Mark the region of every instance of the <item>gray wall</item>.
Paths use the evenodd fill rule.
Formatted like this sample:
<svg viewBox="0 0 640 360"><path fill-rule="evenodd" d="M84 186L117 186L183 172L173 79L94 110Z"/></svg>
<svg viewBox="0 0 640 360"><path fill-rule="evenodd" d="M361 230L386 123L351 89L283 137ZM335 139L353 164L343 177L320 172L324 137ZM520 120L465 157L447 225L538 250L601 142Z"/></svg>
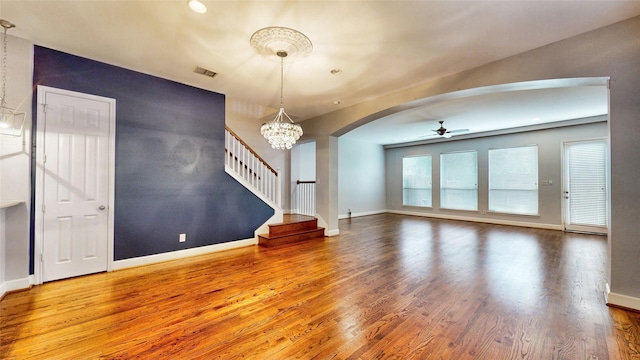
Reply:
<svg viewBox="0 0 640 360"><path fill-rule="evenodd" d="M417 213L460 216L479 219L502 220L507 222L530 223L545 227L555 227L562 225L562 143L567 141L600 138L607 133L607 122L587 124L544 130L463 140L451 141L399 148L386 149L386 174L387 184L386 188L388 209ZM539 216L511 215L488 213L488 149L515 147L538 144L539 182ZM478 150L478 211L458 211L439 208L440 153L462 151L465 150ZM407 156L432 154L433 200L433 208L412 207L402 206L402 158ZM541 186L542 180L550 180L553 185Z"/></svg>
<svg viewBox="0 0 640 360"><path fill-rule="evenodd" d="M353 216L384 212L386 208L385 185L385 159L384 150L381 145L364 142L351 139L347 136L343 136L338 139L339 153L338 178L339 184L339 218L347 217L350 208Z"/></svg>

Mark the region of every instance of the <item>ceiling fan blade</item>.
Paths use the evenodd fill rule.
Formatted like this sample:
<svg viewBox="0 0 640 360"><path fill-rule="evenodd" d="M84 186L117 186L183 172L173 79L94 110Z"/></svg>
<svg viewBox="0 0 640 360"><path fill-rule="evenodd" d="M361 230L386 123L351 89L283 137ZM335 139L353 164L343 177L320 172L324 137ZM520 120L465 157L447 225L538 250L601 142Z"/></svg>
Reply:
<svg viewBox="0 0 640 360"><path fill-rule="evenodd" d="M427 134L425 135L420 136L416 137L419 139L426 138L432 138L439 137L439 135L437 134Z"/></svg>
<svg viewBox="0 0 640 360"><path fill-rule="evenodd" d="M462 133L469 132L469 129L457 129L455 130L447 131L447 133L452 134Z"/></svg>

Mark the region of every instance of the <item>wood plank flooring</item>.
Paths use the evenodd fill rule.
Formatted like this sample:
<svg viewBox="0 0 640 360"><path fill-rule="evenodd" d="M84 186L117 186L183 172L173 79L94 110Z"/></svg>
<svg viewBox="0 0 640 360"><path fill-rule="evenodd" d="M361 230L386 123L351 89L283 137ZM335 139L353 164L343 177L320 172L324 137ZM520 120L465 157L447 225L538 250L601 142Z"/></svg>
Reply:
<svg viewBox="0 0 640 360"><path fill-rule="evenodd" d="M640 359L640 314L605 306L603 294L607 268L607 240L600 236L384 214L339 221L340 236L274 248L250 247L142 267L48 283L27 291L9 294L0 302L0 359L471 359Z"/></svg>

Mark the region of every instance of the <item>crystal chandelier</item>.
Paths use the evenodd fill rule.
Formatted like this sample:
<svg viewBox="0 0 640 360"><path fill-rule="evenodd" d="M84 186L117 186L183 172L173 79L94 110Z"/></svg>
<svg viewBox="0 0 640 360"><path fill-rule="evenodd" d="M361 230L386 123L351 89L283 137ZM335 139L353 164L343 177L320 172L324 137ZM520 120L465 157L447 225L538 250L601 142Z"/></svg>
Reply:
<svg viewBox="0 0 640 360"><path fill-rule="evenodd" d="M2 26L4 30L3 37L2 71L1 97L0 102L0 135L21 136L25 114L16 110L8 108L6 105L6 78L7 56L7 30L16 26L8 21L0 18L0 26Z"/></svg>
<svg viewBox="0 0 640 360"><path fill-rule="evenodd" d="M261 133L274 149L290 149L303 134L301 126L295 123L285 111L283 106L284 68L284 59L291 55L301 57L307 56L312 51L312 45L310 41L304 34L292 29L280 27L269 27L257 31L253 34L250 41L252 46L259 54L270 57L274 55L280 58L280 107L278 112L274 119L266 123L261 126Z"/></svg>
<svg viewBox="0 0 640 360"><path fill-rule="evenodd" d="M283 105L283 76L284 58L288 55L286 51L278 51L277 54L281 59L281 73L280 102L279 111L273 120L262 125L261 129L261 133L274 149L291 149L293 144L302 136L303 132L301 126L293 122L293 121L285 111Z"/></svg>

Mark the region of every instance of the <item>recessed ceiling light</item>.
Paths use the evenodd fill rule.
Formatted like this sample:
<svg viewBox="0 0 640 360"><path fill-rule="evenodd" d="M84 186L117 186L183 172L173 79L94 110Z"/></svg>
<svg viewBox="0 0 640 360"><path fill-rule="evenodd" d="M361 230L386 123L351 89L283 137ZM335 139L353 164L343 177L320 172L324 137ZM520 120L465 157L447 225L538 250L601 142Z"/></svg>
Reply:
<svg viewBox="0 0 640 360"><path fill-rule="evenodd" d="M333 69L329 72L333 75L337 75L341 73L343 71L340 69Z"/></svg>
<svg viewBox="0 0 640 360"><path fill-rule="evenodd" d="M194 11L198 13L206 13L207 9L205 5L200 1L198 0L188 0L188 4L190 8Z"/></svg>
<svg viewBox="0 0 640 360"><path fill-rule="evenodd" d="M333 103L335 105L339 105L341 102L338 100L334 100Z"/></svg>
<svg viewBox="0 0 640 360"><path fill-rule="evenodd" d="M540 118L537 117L532 119L533 122L537 122L540 121Z"/></svg>

